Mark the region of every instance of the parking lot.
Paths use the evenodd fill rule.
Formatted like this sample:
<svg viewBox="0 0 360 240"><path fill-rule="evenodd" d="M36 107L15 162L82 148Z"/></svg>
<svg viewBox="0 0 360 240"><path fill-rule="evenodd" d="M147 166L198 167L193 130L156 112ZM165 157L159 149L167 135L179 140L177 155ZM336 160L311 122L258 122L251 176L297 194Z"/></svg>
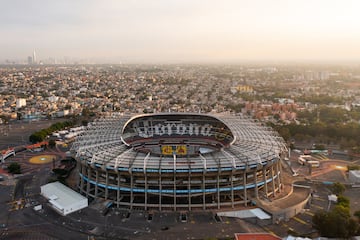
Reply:
<svg viewBox="0 0 360 240"><path fill-rule="evenodd" d="M40 195L40 186L46 183L51 175L52 163L40 165L34 165L28 162L29 158L40 153L21 152L15 156L8 158L8 162L15 161L20 163L25 174L24 176L19 176L16 180L10 177L0 185L0 239L87 239L94 236L98 239L194 239L221 238L232 238L235 232L269 232L284 237L290 234L303 236L316 237L317 233L312 227L311 219L318 210L325 210L329 208L328 196L330 192L325 183L330 181L337 182L347 181L344 167L349 161L323 157L319 157L320 166L310 171L308 167L298 163L296 153L289 161L291 166L299 174L295 178L307 181L311 186L313 194L310 202L304 211L290 219L262 227L240 219L223 217L216 220L214 212L194 211L160 212L156 210L147 211L110 208L108 213L104 214L92 204L88 208L64 217L59 215L48 206ZM359 194L358 189L349 189L344 193L351 198L352 211L359 210ZM40 211L34 211L33 207L41 203L44 208ZM48 149L48 153L57 154L58 149L52 150ZM20 125L18 130L22 131Z"/></svg>

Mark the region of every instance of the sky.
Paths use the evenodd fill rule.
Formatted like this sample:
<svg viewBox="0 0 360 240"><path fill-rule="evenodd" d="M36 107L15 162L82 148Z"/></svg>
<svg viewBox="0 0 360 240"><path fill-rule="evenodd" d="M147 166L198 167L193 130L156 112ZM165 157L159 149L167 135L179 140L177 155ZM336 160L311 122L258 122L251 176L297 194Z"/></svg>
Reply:
<svg viewBox="0 0 360 240"><path fill-rule="evenodd" d="M13 60L26 59L35 49L38 59L71 57L69 58L88 59L101 63L182 63L264 61L360 61L360 1L356 0L30 0L1 0L0 15L0 63L6 59Z"/></svg>

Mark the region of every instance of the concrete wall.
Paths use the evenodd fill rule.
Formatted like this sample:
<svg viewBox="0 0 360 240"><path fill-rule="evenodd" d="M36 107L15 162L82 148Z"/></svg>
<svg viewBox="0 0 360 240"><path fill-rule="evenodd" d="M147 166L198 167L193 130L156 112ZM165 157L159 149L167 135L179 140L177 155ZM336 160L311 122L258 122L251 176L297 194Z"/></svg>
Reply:
<svg viewBox="0 0 360 240"><path fill-rule="evenodd" d="M278 223L281 221L288 221L289 219L302 212L311 197L311 195L309 192L309 194L306 198L306 199L295 205L275 212L270 213L272 214L272 217L273 223Z"/></svg>

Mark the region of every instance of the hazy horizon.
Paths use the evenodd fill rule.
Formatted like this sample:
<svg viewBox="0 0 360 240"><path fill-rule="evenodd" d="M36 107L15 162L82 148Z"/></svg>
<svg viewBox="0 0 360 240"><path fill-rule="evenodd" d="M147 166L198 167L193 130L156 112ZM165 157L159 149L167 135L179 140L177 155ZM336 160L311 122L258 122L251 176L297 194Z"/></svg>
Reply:
<svg viewBox="0 0 360 240"><path fill-rule="evenodd" d="M155 1L139 0L117 1L83 0L73 1L67 0L57 1L35 0L30 1L13 0L3 2L0 11L0 24L2 36L0 40L0 63L6 60L24 60L36 50L38 60L53 58L61 59L65 57L83 59L99 63L201 63L260 61L306 61L315 62L324 61L329 62L360 61L360 16L358 12L360 1L296 0L292 1L280 0L275 1L259 0L248 1L240 0L227 0L223 1L207 0L192 1L188 0L159 0Z"/></svg>

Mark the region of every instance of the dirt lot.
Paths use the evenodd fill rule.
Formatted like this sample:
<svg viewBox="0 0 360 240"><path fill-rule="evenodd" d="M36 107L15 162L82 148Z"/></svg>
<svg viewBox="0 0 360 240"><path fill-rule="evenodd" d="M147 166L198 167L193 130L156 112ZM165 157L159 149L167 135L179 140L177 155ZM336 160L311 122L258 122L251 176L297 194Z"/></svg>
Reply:
<svg viewBox="0 0 360 240"><path fill-rule="evenodd" d="M37 131L42 129L47 128L53 123L65 121L64 119L55 119L53 120L43 120L27 122L18 121L10 122L10 124L0 125L0 150L7 149L5 148L16 146L25 145L29 143L29 136L33 133Z"/></svg>

